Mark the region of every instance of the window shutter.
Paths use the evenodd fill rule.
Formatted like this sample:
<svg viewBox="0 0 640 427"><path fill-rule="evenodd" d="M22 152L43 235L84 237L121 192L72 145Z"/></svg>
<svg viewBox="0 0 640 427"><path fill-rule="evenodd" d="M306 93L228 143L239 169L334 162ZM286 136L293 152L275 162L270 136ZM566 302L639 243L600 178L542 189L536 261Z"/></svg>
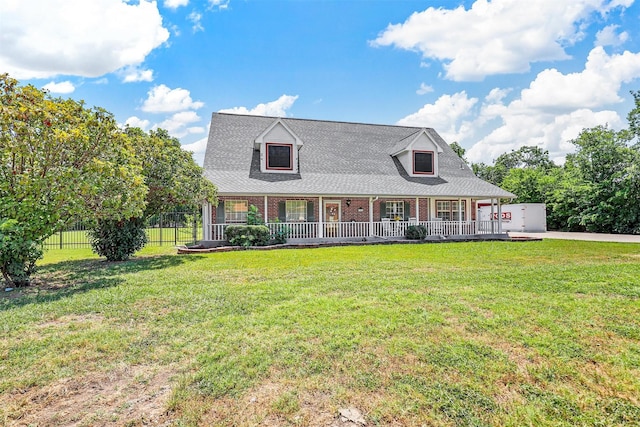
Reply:
<svg viewBox="0 0 640 427"><path fill-rule="evenodd" d="M380 202L379 217L379 221L380 221L387 216L385 216L386 212L386 202L382 201Z"/></svg>
<svg viewBox="0 0 640 427"><path fill-rule="evenodd" d="M404 202L404 221L408 221L410 217L410 203L408 202Z"/></svg>
<svg viewBox="0 0 640 427"><path fill-rule="evenodd" d="M216 209L216 223L219 224L225 223L225 216L224 201L219 201L218 205Z"/></svg>
<svg viewBox="0 0 640 427"><path fill-rule="evenodd" d="M308 201L307 204L307 222L315 222L315 217L314 204L312 201Z"/></svg>
<svg viewBox="0 0 640 427"><path fill-rule="evenodd" d="M280 221L282 222L286 222L286 202L284 201L280 201L278 204L278 216Z"/></svg>

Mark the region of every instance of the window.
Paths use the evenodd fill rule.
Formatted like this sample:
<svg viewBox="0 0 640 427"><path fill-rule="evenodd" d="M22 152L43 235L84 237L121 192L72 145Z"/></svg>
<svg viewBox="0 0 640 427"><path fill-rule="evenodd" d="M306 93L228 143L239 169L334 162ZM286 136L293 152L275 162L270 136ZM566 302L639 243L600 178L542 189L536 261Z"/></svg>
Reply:
<svg viewBox="0 0 640 427"><path fill-rule="evenodd" d="M307 220L307 201L303 200L286 200L286 222L303 222Z"/></svg>
<svg viewBox="0 0 640 427"><path fill-rule="evenodd" d="M465 220L466 201L461 201L462 215L460 219L459 205L459 201L436 201L436 217L446 221L452 220L455 221L461 220Z"/></svg>
<svg viewBox="0 0 640 427"><path fill-rule="evenodd" d="M225 218L225 222L230 223L246 223L247 219L248 201L244 200L228 200L224 202Z"/></svg>
<svg viewBox="0 0 640 427"><path fill-rule="evenodd" d="M288 170L293 170L293 164L292 145L288 144L277 144L269 143L266 144L267 152L267 156L266 163L267 169Z"/></svg>
<svg viewBox="0 0 640 427"><path fill-rule="evenodd" d="M413 151L413 174L434 174L434 153L431 151Z"/></svg>
<svg viewBox="0 0 640 427"><path fill-rule="evenodd" d="M404 220L404 202L400 201L390 201L386 203L385 218L389 218L393 220Z"/></svg>

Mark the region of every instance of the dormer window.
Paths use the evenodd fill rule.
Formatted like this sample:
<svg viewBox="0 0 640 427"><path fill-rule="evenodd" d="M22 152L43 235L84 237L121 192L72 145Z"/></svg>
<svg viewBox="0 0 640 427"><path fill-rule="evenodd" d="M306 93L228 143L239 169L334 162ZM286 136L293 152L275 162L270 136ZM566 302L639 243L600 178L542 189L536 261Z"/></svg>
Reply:
<svg viewBox="0 0 640 427"><path fill-rule="evenodd" d="M262 173L283 174L295 174L299 173L299 152L303 145L302 141L287 125L283 119L278 118L258 136L254 141L254 149L260 151L260 170Z"/></svg>
<svg viewBox="0 0 640 427"><path fill-rule="evenodd" d="M292 144L285 144L267 143L266 146L267 150L266 163L266 168L269 170L293 170L293 148Z"/></svg>
<svg viewBox="0 0 640 427"><path fill-rule="evenodd" d="M433 151L413 151L413 174L419 174L434 175L434 155Z"/></svg>
<svg viewBox="0 0 640 427"><path fill-rule="evenodd" d="M397 142L391 149L389 154L397 159L410 177L435 177L439 176L439 155L444 152L440 144L446 144L431 130L425 128Z"/></svg>

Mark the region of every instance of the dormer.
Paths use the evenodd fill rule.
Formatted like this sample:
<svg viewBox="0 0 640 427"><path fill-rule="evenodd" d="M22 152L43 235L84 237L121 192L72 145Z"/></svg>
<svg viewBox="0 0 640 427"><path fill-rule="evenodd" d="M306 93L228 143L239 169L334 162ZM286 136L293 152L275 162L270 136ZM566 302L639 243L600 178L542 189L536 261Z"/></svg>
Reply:
<svg viewBox="0 0 640 427"><path fill-rule="evenodd" d="M295 174L299 172L298 167L298 153L303 144L302 140L284 123L282 119L278 118L264 131L255 139L253 148L260 151L260 164L261 172L266 173L284 173Z"/></svg>
<svg viewBox="0 0 640 427"><path fill-rule="evenodd" d="M397 143L393 148L390 154L398 159L410 177L437 177L439 173L438 161L439 155L443 150L440 146L429 134L425 128Z"/></svg>

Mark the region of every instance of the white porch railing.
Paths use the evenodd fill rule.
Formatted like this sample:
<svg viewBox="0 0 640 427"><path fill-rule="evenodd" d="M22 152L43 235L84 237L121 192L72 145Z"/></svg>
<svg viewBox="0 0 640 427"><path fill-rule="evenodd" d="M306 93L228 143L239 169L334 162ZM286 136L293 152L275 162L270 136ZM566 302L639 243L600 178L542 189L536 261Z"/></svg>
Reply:
<svg viewBox="0 0 640 427"><path fill-rule="evenodd" d="M283 223L266 223L273 235L278 231L284 231L289 239L314 239L322 237L327 238L352 238L381 237L385 238L404 237L408 226L417 224L422 225L426 228L427 236L448 236L486 234L498 234L498 225L497 221L487 221L377 221L372 223L368 222L343 222L329 223L307 222ZM211 224L211 240L218 241L226 240L224 230L229 224ZM322 233L318 232L322 229Z"/></svg>

